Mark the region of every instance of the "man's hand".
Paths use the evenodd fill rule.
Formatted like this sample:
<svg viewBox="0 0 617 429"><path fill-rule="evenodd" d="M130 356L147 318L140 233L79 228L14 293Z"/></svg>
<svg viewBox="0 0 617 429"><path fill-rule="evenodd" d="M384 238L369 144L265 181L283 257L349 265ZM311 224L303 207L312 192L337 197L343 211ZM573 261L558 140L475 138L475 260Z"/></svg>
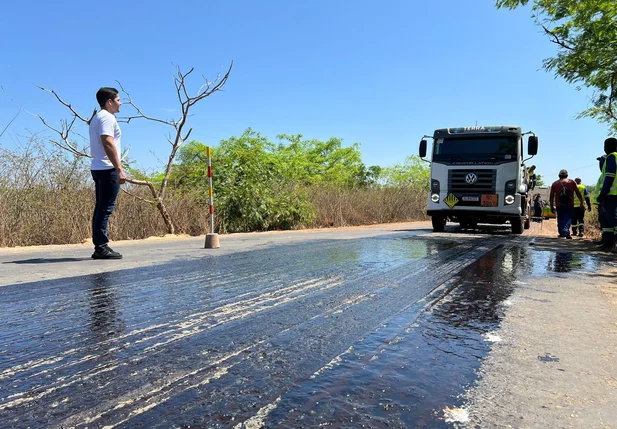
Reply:
<svg viewBox="0 0 617 429"><path fill-rule="evenodd" d="M120 184L124 184L126 181L127 177L124 172L123 170L119 170L118 173L118 178L117 183Z"/></svg>
<svg viewBox="0 0 617 429"><path fill-rule="evenodd" d="M556 210L554 206L551 206L550 211L551 209L551 213L555 214Z"/></svg>
<svg viewBox="0 0 617 429"><path fill-rule="evenodd" d="M592 210L591 206L588 206L588 210L586 211L591 212Z"/></svg>

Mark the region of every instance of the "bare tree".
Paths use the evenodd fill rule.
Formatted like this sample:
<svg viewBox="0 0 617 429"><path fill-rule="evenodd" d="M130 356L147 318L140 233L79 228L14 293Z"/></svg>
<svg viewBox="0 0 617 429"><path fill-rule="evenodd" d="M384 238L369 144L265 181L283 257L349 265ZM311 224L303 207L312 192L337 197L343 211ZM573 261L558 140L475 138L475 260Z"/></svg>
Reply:
<svg viewBox="0 0 617 429"><path fill-rule="evenodd" d="M175 234L174 224L164 204L164 198L174 162L177 152L181 146L190 136L192 128L185 132L190 109L197 103L223 88L229 77L233 66L233 61L223 76L219 74L212 82L202 75L203 83L194 96L189 95L186 79L193 73L194 67L185 73L181 71L180 66L176 66L177 71L174 77L174 83L181 109L180 119L174 120L165 120L152 117L148 115L139 107L135 104L130 95L119 81L121 90L128 100L125 104L132 106L138 114L132 116L118 118L122 122L129 123L133 120L140 119L161 123L172 127L173 131L166 137L172 148L165 169L164 179L158 189L149 181L126 179L129 183L148 187L152 195L152 200L147 200L134 195L124 189L122 190L128 194L145 202L156 205L165 223L168 233ZM59 128L51 126L43 117L37 115L44 125L60 136L59 140L50 140L57 146L78 156L91 157L85 149L81 149L70 139L70 135L74 132L73 128L77 120L88 125L97 112L96 108L88 119L76 112L72 105L63 100L54 90L38 87L41 89L54 95L59 102L70 110L72 116L71 120L62 120Z"/></svg>

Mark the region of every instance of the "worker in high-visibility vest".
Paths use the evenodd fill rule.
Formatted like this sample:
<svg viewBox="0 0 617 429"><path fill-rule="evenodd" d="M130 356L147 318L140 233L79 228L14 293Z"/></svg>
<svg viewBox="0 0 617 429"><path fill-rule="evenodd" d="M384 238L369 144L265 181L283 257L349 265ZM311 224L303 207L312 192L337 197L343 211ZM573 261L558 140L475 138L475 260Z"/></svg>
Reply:
<svg viewBox="0 0 617 429"><path fill-rule="evenodd" d="M576 195L574 198L574 215L572 225L572 236L583 237L584 233L584 229L585 203L586 202L589 213L591 210L591 203L590 199L589 194L585 186L580 182L582 182L581 178L577 177L575 181L579 190L585 201L581 201Z"/></svg>
<svg viewBox="0 0 617 429"><path fill-rule="evenodd" d="M599 165L599 169L601 173L597 181L594 189L593 204L598 206L597 210L598 216L598 221L601 231L603 228L603 222L601 214L601 203L597 199L603 185L604 178L602 173L603 171L604 163L606 159L606 154L605 154L597 158ZM594 244L600 245L600 246L604 244L604 240L602 238L598 241L595 241Z"/></svg>
<svg viewBox="0 0 617 429"><path fill-rule="evenodd" d="M536 186L537 176L535 172L537 166L533 165L527 169L528 181L528 186L530 191L534 190L535 186Z"/></svg>
<svg viewBox="0 0 617 429"><path fill-rule="evenodd" d="M617 172L617 138L607 138L604 143L604 149L607 156L602 169L603 183L600 193L597 197L597 201L601 204L602 234L603 243L600 247L600 249L617 253L614 248L615 242L615 233L617 229L617 182L615 179Z"/></svg>

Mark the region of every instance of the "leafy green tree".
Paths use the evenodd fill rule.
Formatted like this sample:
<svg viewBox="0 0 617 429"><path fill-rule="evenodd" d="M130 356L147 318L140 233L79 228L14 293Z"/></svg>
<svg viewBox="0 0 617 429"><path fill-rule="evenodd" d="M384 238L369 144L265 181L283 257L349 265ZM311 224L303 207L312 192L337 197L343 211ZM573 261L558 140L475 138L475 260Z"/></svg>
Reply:
<svg viewBox="0 0 617 429"><path fill-rule="evenodd" d="M544 181L543 176L539 174L537 174L536 177L536 186L546 186L545 182Z"/></svg>
<svg viewBox="0 0 617 429"><path fill-rule="evenodd" d="M250 231L274 229L290 229L312 221L316 214L305 192L297 187L289 177L288 169L282 161L277 146L258 133L249 128L240 136L223 140L212 150L213 166L213 185L218 218L220 219L223 231L230 232ZM179 151L177 164L173 168L170 183L178 191L193 193L205 203L208 193L206 147L203 143L193 141L184 145Z"/></svg>
<svg viewBox="0 0 617 429"><path fill-rule="evenodd" d="M271 142L265 137L249 128L240 136L221 141L219 145L213 148L213 184L218 216L225 231L250 231L272 229L288 229L312 222L316 215L314 207L310 204L309 194L323 187L342 189L365 187L376 184L381 174L381 168L376 166L366 167L362 162L358 144L343 148L342 140L334 137L326 141L303 139L303 135L279 135L277 144ZM201 142L192 141L184 145L179 152L169 180L170 186L177 191L193 193L205 202L208 194L206 148Z"/></svg>
<svg viewBox="0 0 617 429"><path fill-rule="evenodd" d="M589 116L608 124L613 131L617 133L617 109L615 105L617 97L617 2L613 0L531 0L532 5L533 17L557 47L557 56L544 60L544 68L563 78L568 82L577 84L594 90L591 107L580 113L579 117ZM496 7L513 9L529 4L530 0L497 0Z"/></svg>
<svg viewBox="0 0 617 429"><path fill-rule="evenodd" d="M403 164L398 164L383 170L382 175L382 180L386 186L405 186L420 190L426 190L428 193L430 177L430 171L429 164L421 160L418 156L414 155L407 157Z"/></svg>
<svg viewBox="0 0 617 429"><path fill-rule="evenodd" d="M303 140L301 134L292 135L282 134L276 137L283 142L278 144L279 157L285 176L293 181L307 185L327 184L331 186L336 186L349 188L354 187L362 187L374 183L379 174L380 168L375 166L368 168L362 162L358 142L348 147L343 147L341 139L333 137L324 142L315 139Z"/></svg>

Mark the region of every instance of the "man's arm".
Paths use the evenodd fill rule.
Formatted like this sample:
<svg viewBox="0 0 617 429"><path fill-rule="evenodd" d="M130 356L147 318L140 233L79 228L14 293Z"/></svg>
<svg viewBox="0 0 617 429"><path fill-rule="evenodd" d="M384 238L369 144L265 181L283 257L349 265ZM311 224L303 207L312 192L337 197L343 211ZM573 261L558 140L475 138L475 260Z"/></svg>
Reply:
<svg viewBox="0 0 617 429"><path fill-rule="evenodd" d="M551 187L550 196L550 206L551 212L553 212L554 214L555 210L554 201L555 193L553 189L553 187Z"/></svg>
<svg viewBox="0 0 617 429"><path fill-rule="evenodd" d="M126 176L121 165L120 158L115 146L114 137L106 135L101 135L101 142L104 150L108 158L111 162L118 173L118 184L123 184L126 180Z"/></svg>
<svg viewBox="0 0 617 429"><path fill-rule="evenodd" d="M603 184L602 188L598 197L598 201L601 201L609 192L615 178L617 167L615 156L607 155L605 162L605 172Z"/></svg>
<svg viewBox="0 0 617 429"><path fill-rule="evenodd" d="M584 192L585 202L586 202L588 209L588 211L591 211L591 203L589 193L587 189L585 187Z"/></svg>

